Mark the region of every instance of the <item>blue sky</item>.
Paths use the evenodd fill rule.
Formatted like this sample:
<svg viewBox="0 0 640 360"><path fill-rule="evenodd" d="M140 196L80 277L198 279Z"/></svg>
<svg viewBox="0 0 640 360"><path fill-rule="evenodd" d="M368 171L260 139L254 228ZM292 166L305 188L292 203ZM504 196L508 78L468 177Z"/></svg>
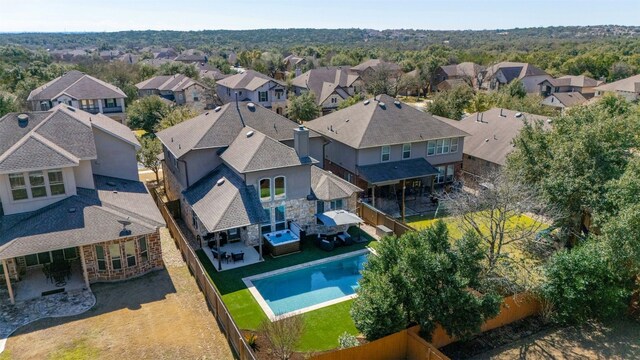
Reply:
<svg viewBox="0 0 640 360"><path fill-rule="evenodd" d="M566 25L595 25L599 24L640 25L640 0L439 0L340 0L229 0L223 1L209 0L110 0L106 1L84 0L0 0L0 32L36 31L40 32L61 31L84 31L157 30L246 29L273 28L353 28L392 29L404 28L460 30L467 29L488 29Z"/></svg>

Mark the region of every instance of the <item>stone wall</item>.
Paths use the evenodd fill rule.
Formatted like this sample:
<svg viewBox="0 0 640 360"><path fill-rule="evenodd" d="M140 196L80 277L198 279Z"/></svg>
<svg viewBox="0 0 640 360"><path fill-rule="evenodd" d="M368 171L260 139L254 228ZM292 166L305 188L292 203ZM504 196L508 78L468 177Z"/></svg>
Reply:
<svg viewBox="0 0 640 360"><path fill-rule="evenodd" d="M162 161L162 169L165 187L165 191L168 199L171 201L181 198L182 186L166 164L166 161Z"/></svg>
<svg viewBox="0 0 640 360"><path fill-rule="evenodd" d="M316 201L310 201L305 198L303 199L293 199L285 201L285 213L287 221L293 221L299 224L306 233L315 233L316 217L315 219L316 207Z"/></svg>
<svg viewBox="0 0 640 360"><path fill-rule="evenodd" d="M84 254L87 271L90 282L117 281L136 277L161 268L163 267L161 244L159 232L157 229L156 232L144 236L147 243L148 261L141 261L139 244L138 240L139 236L131 237L90 245L82 246L80 250ZM131 267L127 267L127 261L124 246L126 242L132 240L135 242L136 260L136 265ZM111 244L120 244L121 265L121 269L113 269L109 247ZM98 265L95 246L103 246L105 255L106 270L98 270Z"/></svg>

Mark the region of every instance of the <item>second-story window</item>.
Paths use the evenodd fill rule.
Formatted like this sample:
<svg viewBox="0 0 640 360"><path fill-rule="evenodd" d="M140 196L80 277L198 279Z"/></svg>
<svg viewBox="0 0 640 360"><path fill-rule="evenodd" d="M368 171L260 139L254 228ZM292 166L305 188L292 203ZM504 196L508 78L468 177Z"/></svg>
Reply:
<svg viewBox="0 0 640 360"><path fill-rule="evenodd" d="M260 199L263 201L270 201L271 199L271 179L266 178L260 180L259 183Z"/></svg>
<svg viewBox="0 0 640 360"><path fill-rule="evenodd" d="M274 197L275 199L279 199L286 198L286 180L284 176L274 177Z"/></svg>
<svg viewBox="0 0 640 360"><path fill-rule="evenodd" d="M458 146L459 138L452 138L451 141L450 153L456 153L458 150Z"/></svg>
<svg viewBox="0 0 640 360"><path fill-rule="evenodd" d="M390 159L390 147L388 146L382 146L381 149L381 161L384 162L389 161Z"/></svg>
<svg viewBox="0 0 640 360"><path fill-rule="evenodd" d="M26 186L26 182L23 173L17 174L9 174L9 179L12 196L14 201L23 200L28 198L28 195Z"/></svg>
<svg viewBox="0 0 640 360"><path fill-rule="evenodd" d="M117 107L117 103L115 98L111 99L106 99L104 100L104 104L105 108L113 108Z"/></svg>
<svg viewBox="0 0 640 360"><path fill-rule="evenodd" d="M409 159L411 156L411 144L409 143L407 144L403 144L402 147L402 159Z"/></svg>
<svg viewBox="0 0 640 360"><path fill-rule="evenodd" d="M42 171L35 171L33 172L29 172L29 179L32 198L38 198L47 196L47 191L44 176Z"/></svg>
<svg viewBox="0 0 640 360"><path fill-rule="evenodd" d="M427 142L427 156L430 156L435 155L436 151L436 142L435 140L431 140Z"/></svg>
<svg viewBox="0 0 640 360"><path fill-rule="evenodd" d="M65 195L65 189L62 172L61 170L48 170L48 177L51 196L61 195Z"/></svg>
<svg viewBox="0 0 640 360"><path fill-rule="evenodd" d="M268 92L266 91L260 91L262 92L258 92L259 98L259 102L267 102L268 100Z"/></svg>

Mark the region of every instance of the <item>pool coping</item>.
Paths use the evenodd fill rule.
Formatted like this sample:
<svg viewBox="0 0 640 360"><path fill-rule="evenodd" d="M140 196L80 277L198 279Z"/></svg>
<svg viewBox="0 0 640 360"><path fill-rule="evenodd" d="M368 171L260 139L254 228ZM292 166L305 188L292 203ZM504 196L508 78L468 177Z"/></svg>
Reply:
<svg viewBox="0 0 640 360"><path fill-rule="evenodd" d="M300 264L263 273L242 278L242 280L249 291L267 316L272 321L276 321L285 318L316 310L328 306L358 297L356 293L330 300L293 311L278 315L276 315L266 302L254 285L252 281L285 273L341 259L369 253L374 253L373 249L367 248L342 254Z"/></svg>

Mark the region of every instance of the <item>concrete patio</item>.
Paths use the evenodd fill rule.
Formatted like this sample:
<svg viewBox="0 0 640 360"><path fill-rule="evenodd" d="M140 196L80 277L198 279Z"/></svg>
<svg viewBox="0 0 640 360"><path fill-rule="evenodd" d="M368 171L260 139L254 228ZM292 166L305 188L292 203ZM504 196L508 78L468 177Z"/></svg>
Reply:
<svg viewBox="0 0 640 360"><path fill-rule="evenodd" d="M79 262L75 261L72 265L71 270L71 278L65 279L65 283L58 286L52 281L47 279L41 268L29 269L19 282L14 283L15 299L18 302L41 297L43 293L53 291L66 292L82 290L86 287L83 277L82 269Z"/></svg>
<svg viewBox="0 0 640 360"><path fill-rule="evenodd" d="M244 254L244 261L238 261L234 262L231 258L223 258L221 261L221 270L217 271L223 271L245 266L261 262L259 251L256 251L254 247L248 246L241 242L235 242L226 244L220 247L220 251L223 251L229 254L243 252ZM209 258L216 269L218 269L218 259L214 258L211 250L208 246L204 246L202 249Z"/></svg>

